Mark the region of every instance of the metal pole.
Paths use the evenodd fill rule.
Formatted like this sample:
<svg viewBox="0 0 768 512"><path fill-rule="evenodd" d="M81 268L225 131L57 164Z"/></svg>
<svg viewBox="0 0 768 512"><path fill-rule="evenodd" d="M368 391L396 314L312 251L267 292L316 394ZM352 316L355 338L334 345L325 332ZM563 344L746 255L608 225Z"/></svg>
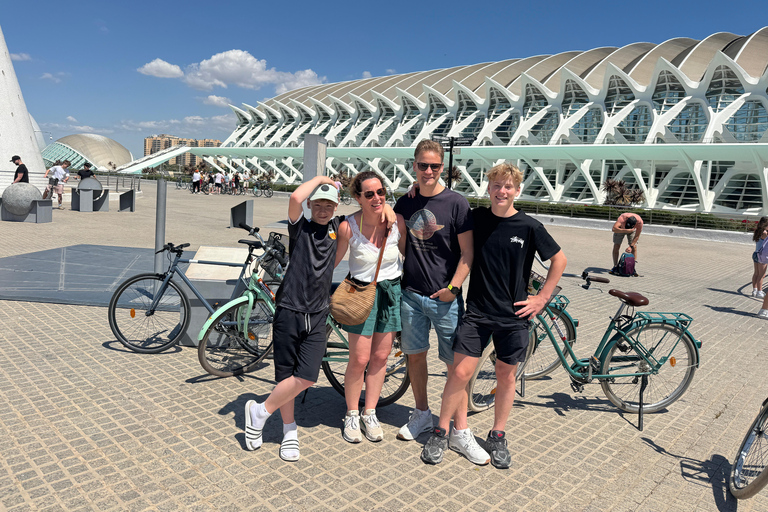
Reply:
<svg viewBox="0 0 768 512"><path fill-rule="evenodd" d="M447 179L447 187L450 191L452 183L452 177L453 157L454 137L449 137L449 165Z"/></svg>
<svg viewBox="0 0 768 512"><path fill-rule="evenodd" d="M154 269L155 273L162 273L163 269L163 264L164 254L159 252L165 244L166 201L167 183L162 177L157 183L156 214L155 243Z"/></svg>

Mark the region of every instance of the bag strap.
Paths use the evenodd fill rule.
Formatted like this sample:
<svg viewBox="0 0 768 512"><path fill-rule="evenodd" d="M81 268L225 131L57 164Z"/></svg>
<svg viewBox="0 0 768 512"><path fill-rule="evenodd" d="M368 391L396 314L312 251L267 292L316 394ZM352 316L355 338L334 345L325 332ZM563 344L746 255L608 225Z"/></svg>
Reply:
<svg viewBox="0 0 768 512"><path fill-rule="evenodd" d="M378 260L375 274L373 282L375 286L377 282L378 275L382 261L387 242L391 228L388 228L385 232L384 242L380 250L379 256Z"/></svg>

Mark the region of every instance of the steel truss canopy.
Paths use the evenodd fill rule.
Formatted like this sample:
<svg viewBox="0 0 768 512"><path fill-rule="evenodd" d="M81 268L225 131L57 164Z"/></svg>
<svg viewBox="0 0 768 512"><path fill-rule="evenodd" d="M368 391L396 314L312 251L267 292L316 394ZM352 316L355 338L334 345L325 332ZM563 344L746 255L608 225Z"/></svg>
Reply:
<svg viewBox="0 0 768 512"><path fill-rule="evenodd" d="M504 160L517 164L525 174L522 200L600 204L606 197L601 185L606 179L619 179L645 192L645 207L692 211L768 214L768 156L768 31L768 26L746 36L720 32L701 40L680 37L659 43L640 42L621 47L606 47L350 81L295 89L254 105L231 106L238 125L220 148L185 148L223 171L251 174L274 173L279 181L290 183L302 181L304 137L309 133L327 139L327 172L353 175L366 169L380 173L389 188L404 189L415 179L411 163L414 146L422 139L474 139L453 158L462 178L453 188L468 196L483 196L487 189L486 171Z"/></svg>

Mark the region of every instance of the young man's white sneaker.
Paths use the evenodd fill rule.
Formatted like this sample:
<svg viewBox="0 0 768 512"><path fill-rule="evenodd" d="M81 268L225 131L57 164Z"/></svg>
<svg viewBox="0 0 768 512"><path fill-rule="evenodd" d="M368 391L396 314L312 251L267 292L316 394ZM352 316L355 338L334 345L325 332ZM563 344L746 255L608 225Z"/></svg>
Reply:
<svg viewBox="0 0 768 512"><path fill-rule="evenodd" d="M360 417L358 411L348 411L344 419L343 434L344 440L351 443L360 443L362 440L362 436L360 426Z"/></svg>
<svg viewBox="0 0 768 512"><path fill-rule="evenodd" d="M475 464L480 465L487 465L490 461L490 456L477 442L469 428L462 430L458 430L451 428L448 445L450 449L462 454L469 460Z"/></svg>
<svg viewBox="0 0 768 512"><path fill-rule="evenodd" d="M756 294L755 293L755 297L760 299L764 298L766 294L762 290L758 290Z"/></svg>
<svg viewBox="0 0 768 512"><path fill-rule="evenodd" d="M409 441L413 440L423 433L432 432L434 428L431 410L422 411L418 409L414 409L407 424L400 429L397 435L398 439Z"/></svg>
<svg viewBox="0 0 768 512"><path fill-rule="evenodd" d="M369 441L376 442L383 440L383 430L380 425L374 409L364 410L364 414L361 415L362 421L360 425L366 437Z"/></svg>
<svg viewBox="0 0 768 512"><path fill-rule="evenodd" d="M766 320L768 320L768 309L760 309L756 316L759 318Z"/></svg>

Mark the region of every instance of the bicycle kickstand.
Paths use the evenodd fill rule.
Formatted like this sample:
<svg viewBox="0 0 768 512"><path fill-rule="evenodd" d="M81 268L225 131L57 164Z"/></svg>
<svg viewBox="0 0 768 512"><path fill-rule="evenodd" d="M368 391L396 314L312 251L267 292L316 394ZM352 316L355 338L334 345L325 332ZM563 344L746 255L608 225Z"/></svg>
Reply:
<svg viewBox="0 0 768 512"><path fill-rule="evenodd" d="M638 427L639 431L643 431L643 426L644 406L643 395L648 383L648 375L642 375L641 380L641 385L639 395L639 405L638 412L639 416Z"/></svg>
<svg viewBox="0 0 768 512"><path fill-rule="evenodd" d="M524 374L523 374L520 379L520 391L517 392L521 398L525 398L525 379L526 381Z"/></svg>

